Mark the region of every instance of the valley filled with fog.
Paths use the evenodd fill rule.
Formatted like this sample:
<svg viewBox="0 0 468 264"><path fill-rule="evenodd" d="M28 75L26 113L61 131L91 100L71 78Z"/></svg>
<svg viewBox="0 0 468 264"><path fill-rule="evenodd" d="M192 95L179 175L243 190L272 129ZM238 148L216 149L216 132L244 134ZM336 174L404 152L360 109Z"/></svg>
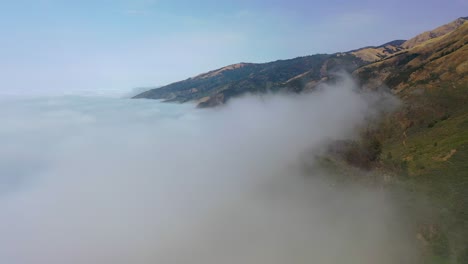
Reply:
<svg viewBox="0 0 468 264"><path fill-rule="evenodd" d="M334 176L316 167L315 158L333 141L357 138L359 129L399 103L390 96L376 92L363 92L349 79L332 86L328 86L306 95L252 95L233 100L224 106L212 109L197 109L191 104L171 104L148 100L77 96L43 97L4 97L0 101L0 263L16 264L183 263L199 264L232 263L273 264L290 263L358 264L373 263L413 263L416 256L410 224L400 212L397 202L385 190L351 184L337 187L327 179Z"/></svg>

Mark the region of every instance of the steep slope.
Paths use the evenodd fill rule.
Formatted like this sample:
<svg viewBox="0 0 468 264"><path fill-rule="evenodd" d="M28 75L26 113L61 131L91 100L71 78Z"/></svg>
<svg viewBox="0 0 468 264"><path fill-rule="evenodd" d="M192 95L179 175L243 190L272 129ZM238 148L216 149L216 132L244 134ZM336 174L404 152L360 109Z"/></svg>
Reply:
<svg viewBox="0 0 468 264"><path fill-rule="evenodd" d="M367 169L371 168L377 170L379 175L384 175L385 184L404 189L415 196L401 198L411 210L421 210L418 206L422 202L430 205L429 212L424 212L418 220L418 231L415 235L426 252L427 260L423 263L468 263L468 133L468 23L465 17L427 32L401 44L401 41L332 55L318 55L262 64L236 64L158 89L150 91L137 97L182 101L203 99L200 106L214 106L223 103L230 98L247 92L284 91L300 92L312 89L322 82L329 81L331 71L343 68L351 72L367 89L388 88L401 99L401 107L364 133L361 142L349 144L349 152L343 155L348 163L343 172L352 171L349 165ZM360 170L356 175L363 175Z"/></svg>
<svg viewBox="0 0 468 264"><path fill-rule="evenodd" d="M452 32L457 29L463 24L464 24L468 17L462 17L452 22L439 27L433 30L425 32L403 43L401 46L406 49L414 47L418 45L431 39L439 37L447 34Z"/></svg>
<svg viewBox="0 0 468 264"><path fill-rule="evenodd" d="M368 87L374 88L382 85L386 85L393 89L395 93L399 93L408 88L415 89L422 87L426 89L437 86L448 81L452 83L461 83L466 82L468 67L467 57L468 49L468 21L464 20L465 22L452 32L439 37L422 42L412 48L399 53L387 59L364 66L354 72L354 75L367 84Z"/></svg>
<svg viewBox="0 0 468 264"><path fill-rule="evenodd" d="M285 89L289 91L299 92L311 90L321 83L328 81L330 77L330 73L334 73L338 70L343 70L349 72L353 71L361 66L387 58L403 50L403 48L399 45L405 41L403 40L397 40L378 46L367 47L346 52L333 54L330 58L323 63L318 73L315 68L292 78L285 83L278 86L282 89Z"/></svg>
<svg viewBox="0 0 468 264"><path fill-rule="evenodd" d="M223 92L224 96L234 96L246 92L264 92L268 90L277 83L284 82L291 78L312 68L319 68L330 55L319 55L321 54L287 60L283 60L262 64L244 63L232 65L190 78L186 80L168 85L161 88L148 91L137 96L134 98L164 99L168 101L174 101L183 102L202 99L203 97L210 96Z"/></svg>
<svg viewBox="0 0 468 264"><path fill-rule="evenodd" d="M440 42L441 39L451 39L445 37L461 28L466 24L467 18L460 18L452 22L430 31L421 34L407 41L398 40L374 47L366 47L352 51L328 55L322 54L260 64L250 63L241 63L228 66L185 80L147 91L134 97L135 98L161 99L172 102L198 101L200 107L210 107L225 103L230 98L247 93L261 93L282 90L297 92L310 90L319 84L329 79L330 73L340 69L346 70L351 72L362 66L369 64L369 66L360 69L354 74L368 82L369 87L375 87L384 84L400 89L414 85L416 81L420 84L436 78L443 70L445 64L444 60L450 60L464 58L456 55L442 59L436 57L444 57L449 53L454 52L463 45L463 39L455 43ZM441 78L451 79L459 73L446 72ZM457 71L463 71L463 64ZM430 61L434 63L426 65Z"/></svg>
<svg viewBox="0 0 468 264"><path fill-rule="evenodd" d="M159 88L150 90L136 96L133 98L161 99L172 102L198 101L200 107L208 107L222 104L231 98L246 93L262 93L268 91L284 90L298 92L311 89L321 82L327 80L330 72L341 69L352 71L361 66L387 57L402 50L399 45L405 41L397 40L375 47L367 47L349 52L332 54L321 54L260 64L250 63L241 63L228 66Z"/></svg>
<svg viewBox="0 0 468 264"><path fill-rule="evenodd" d="M347 52L358 57L367 62L373 62L384 59L404 49L401 45L406 42L403 40L395 40L376 47L369 47L363 48L353 51Z"/></svg>
<svg viewBox="0 0 468 264"><path fill-rule="evenodd" d="M382 170L395 172L399 185L421 196L427 203L431 204L431 211L420 222L419 231L416 235L427 252L427 263L468 263L468 197L467 192L468 172L468 22L465 22L456 29L442 36L422 42L412 48L385 60L368 65L353 72L370 89L382 86L388 87L403 100L399 110L385 119L369 138L378 140L381 151L378 165ZM415 207L415 202L410 200L407 207Z"/></svg>

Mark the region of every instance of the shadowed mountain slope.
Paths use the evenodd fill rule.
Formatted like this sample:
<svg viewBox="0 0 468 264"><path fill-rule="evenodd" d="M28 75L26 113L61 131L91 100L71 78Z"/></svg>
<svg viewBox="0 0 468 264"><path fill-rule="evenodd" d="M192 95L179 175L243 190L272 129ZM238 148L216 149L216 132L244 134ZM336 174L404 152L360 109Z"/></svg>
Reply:
<svg viewBox="0 0 468 264"><path fill-rule="evenodd" d="M307 92L324 82L332 80L332 72L343 69L352 73L365 89L388 89L401 99L401 106L394 112L386 116L383 121L366 129L363 137L356 142L342 143L348 149L341 153L346 163L342 170L346 176L356 167L377 171L387 186L405 189L413 197L402 197L403 203L412 210L420 210L420 199L430 205L430 212L425 212L417 223L418 231L414 236L420 243L425 255L424 263L468 263L468 143L468 23L466 18L460 18L451 23L421 34L407 41L393 41L377 47L369 47L342 53L315 55L261 64L244 63L232 65L157 89L150 90L135 97L140 98L160 99L177 102L198 101L200 107L210 107L222 104L233 97L248 93L262 93L270 91ZM363 175L360 169L357 175Z"/></svg>
<svg viewBox="0 0 468 264"><path fill-rule="evenodd" d="M259 64L253 63L241 63L231 65L178 82L144 92L133 98L162 99L169 102L178 102L197 101L201 107L208 107L222 104L233 97L248 93L262 93L281 90L298 92L311 89L321 82L328 80L329 74L338 70L352 71L371 62L383 59L402 50L399 45L404 42L399 40L375 47L367 47L349 52L330 54L320 54Z"/></svg>
<svg viewBox="0 0 468 264"><path fill-rule="evenodd" d="M196 101L200 107L210 107L223 104L231 98L247 93L261 93L279 91L301 92L311 90L321 83L330 80L330 74L338 70L352 72L370 87L386 85L399 91L416 84L428 84L448 79L453 80L463 80L466 66L463 62L466 58L466 18L461 18L431 31L425 32L407 41L397 40L376 47L366 47L352 51L332 54L320 54L259 64L255 63L241 63L231 65L178 82L144 92L133 98L160 99L171 102L179 102ZM448 64L452 65L448 71Z"/></svg>

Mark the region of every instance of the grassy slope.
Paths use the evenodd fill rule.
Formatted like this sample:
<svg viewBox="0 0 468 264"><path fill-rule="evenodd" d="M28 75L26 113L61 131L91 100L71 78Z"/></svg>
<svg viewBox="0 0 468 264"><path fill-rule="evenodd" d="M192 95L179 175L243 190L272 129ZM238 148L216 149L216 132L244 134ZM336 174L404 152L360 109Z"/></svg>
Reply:
<svg viewBox="0 0 468 264"><path fill-rule="evenodd" d="M453 87L452 84L442 83L440 89L425 91L404 99L403 104L398 111L389 115L371 132L367 131L364 137L350 149L337 158L333 155L322 160L322 165L341 177L338 181L385 187L395 195L410 222L415 225L414 238L423 250L424 255L421 263L468 263L468 93L468 83ZM348 156L354 157L366 152L375 138L382 145L379 159L365 163L361 160L352 159L350 169ZM366 169L373 168L366 173L353 166L355 166Z"/></svg>
<svg viewBox="0 0 468 264"><path fill-rule="evenodd" d="M438 88L440 84L446 81L453 83L467 82L466 75L468 71L468 63L466 59L468 55L468 20L456 30L446 35L421 43L413 48L399 53L385 60L370 64L363 67L354 72L357 77L367 83L368 86L372 88L385 84L393 89L403 97L407 95L404 90L409 88L413 90L420 87L425 89L430 88Z"/></svg>
<svg viewBox="0 0 468 264"><path fill-rule="evenodd" d="M227 96L235 96L247 92L267 92L274 84L285 82L291 78L311 69L315 69L319 70L324 61L328 59L331 55L322 54L318 54L287 60L281 60L273 62L260 64L246 64L242 67L230 69L230 66L175 83L159 88L151 90L136 96L135 98L164 99L170 101L184 102L194 100L198 100L208 96L212 96L224 92Z"/></svg>
<svg viewBox="0 0 468 264"><path fill-rule="evenodd" d="M387 118L374 133L383 146L378 167L397 176L397 182L408 191L423 195L430 206L430 212L419 223L418 238L427 250L427 263L468 263L468 111L468 24L466 21L463 26L450 34L422 43L406 52L384 61L363 67L356 72L357 76L366 79L375 86L383 84L390 86L403 101L401 109Z"/></svg>
<svg viewBox="0 0 468 264"><path fill-rule="evenodd" d="M298 92L315 87L319 83L328 78L328 73L341 69L351 71L363 65L389 56L402 49L399 45L403 41L393 41L382 46L365 48L344 53L330 54L320 54L259 64L251 63L244 63L232 65L159 88L150 90L133 97L136 98L161 99L168 101L182 102L191 101L200 101L200 106L207 107L214 106L225 103L229 98L238 96L247 93L263 93L269 91L284 90Z"/></svg>
<svg viewBox="0 0 468 264"><path fill-rule="evenodd" d="M468 93L468 21L459 28L446 35L431 39L383 60L360 68L354 73L358 78L368 82L370 88L384 84L390 87L404 101L401 109L384 120L371 138L378 138L382 148L379 161L371 161L375 167L386 175L394 175L391 181L393 187L405 189L405 193L414 193L418 195L403 199L407 207L417 211L420 203L415 201L421 193L430 206L418 221L419 228L415 235L426 250L427 260L423 263L468 263ZM281 68L272 67L267 70L257 69L254 78L235 75L251 68L225 73L218 79L200 81L200 89L193 95L189 93L188 97L197 99L203 96L212 95L214 91L222 95L221 102L227 99L223 96L234 96L247 91L253 91L261 89L274 87L273 82L286 82L278 88L300 91L309 83L317 81L323 66L316 64L291 71L277 79L277 73L292 66L286 62ZM342 172L354 177L360 173L343 167ZM180 89L192 88L190 83L178 83ZM366 180L378 182L377 176L369 174ZM221 85L227 77L233 79L228 86ZM335 61L327 58L331 69Z"/></svg>
<svg viewBox="0 0 468 264"><path fill-rule="evenodd" d="M460 258L468 253L468 195L467 191L468 185L468 107L467 103L468 86L464 85L445 93L437 92L432 92L432 94L407 101L404 109L388 119L377 133L382 143L381 165L387 170L395 172L396 175L400 175L399 180L407 189L424 195L433 206L433 215L421 224L421 234L422 240L430 245L434 259L441 260L447 260L451 258ZM412 124L411 127L401 126L394 126L399 123ZM458 101L454 101L452 97L457 97ZM448 106L447 101L454 102ZM467 263L459 261L454 263ZM429 232L430 227L434 230Z"/></svg>

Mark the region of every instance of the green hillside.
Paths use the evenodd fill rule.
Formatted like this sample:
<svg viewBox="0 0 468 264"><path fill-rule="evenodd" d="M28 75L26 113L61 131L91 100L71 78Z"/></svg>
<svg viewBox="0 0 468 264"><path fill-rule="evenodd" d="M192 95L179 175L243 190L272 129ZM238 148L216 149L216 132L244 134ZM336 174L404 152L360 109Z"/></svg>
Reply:
<svg viewBox="0 0 468 264"><path fill-rule="evenodd" d="M403 104L399 110L386 118L373 133L373 138L377 139L381 147L378 164L374 166L393 174L406 190L423 196L431 206L431 213L426 215L419 223L419 231L416 236L427 249L427 263L468 263L468 50L468 22L463 22L457 29L444 35L422 42L410 49L385 60L362 67L354 73L368 88L387 86L402 99Z"/></svg>
<svg viewBox="0 0 468 264"><path fill-rule="evenodd" d="M453 22L417 36L405 42L395 41L376 47L368 47L344 53L315 55L262 64L236 64L140 94L136 98L161 99L180 102L197 101L201 107L210 107L223 104L231 98L247 93L261 93L269 91L286 91L298 93L313 90L317 85L330 79L330 74L339 69L344 69L352 73L365 89L374 89L385 87L401 99L402 105L398 110L386 116L382 122L363 132L364 136L356 142L339 142L331 162L328 167L340 170L351 178L362 174L354 172L356 168L378 172L390 188L401 189L409 195L402 203L413 212L424 211L416 221L417 229L414 235L423 249L425 259L422 263L468 263L468 22L466 18L460 18ZM426 207L415 200L423 200Z"/></svg>
<svg viewBox="0 0 468 264"><path fill-rule="evenodd" d="M223 104L232 98L248 93L264 93L268 91L272 92L281 90L299 92L310 90L322 82L327 81L331 73L340 70L353 71L359 67L392 55L403 49L399 45L404 41L393 41L377 47L368 47L343 53L329 54L320 54L259 64L251 63L241 63L231 65L181 81L147 91L136 96L133 98L160 99L170 102L181 102L194 101L198 103L200 107L211 107Z"/></svg>

